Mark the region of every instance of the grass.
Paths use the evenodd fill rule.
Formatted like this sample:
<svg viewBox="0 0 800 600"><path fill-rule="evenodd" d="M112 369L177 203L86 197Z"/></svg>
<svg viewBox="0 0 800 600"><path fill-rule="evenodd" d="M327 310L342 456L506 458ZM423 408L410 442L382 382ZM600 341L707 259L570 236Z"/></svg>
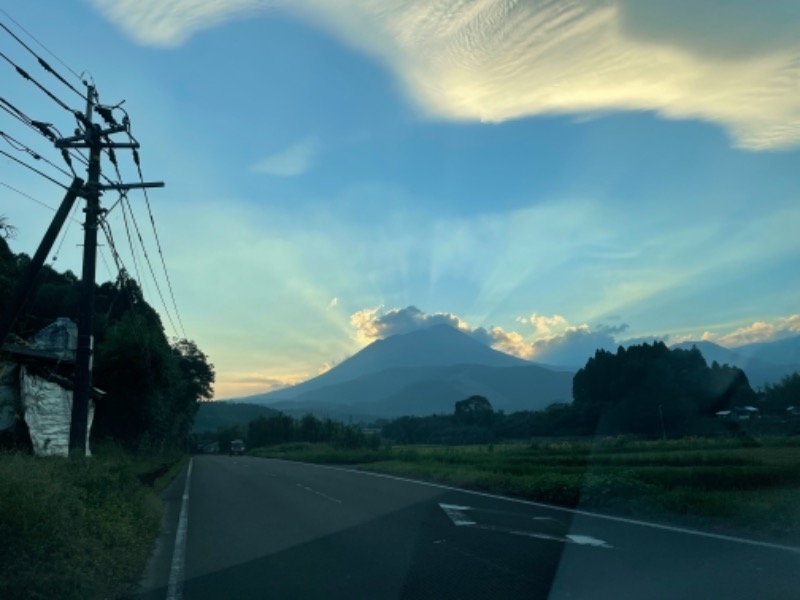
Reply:
<svg viewBox="0 0 800 600"><path fill-rule="evenodd" d="M134 457L110 446L99 449L91 460L36 457L14 453L0 454L0 598L7 600L22 598L98 599L119 597L129 591L137 582L145 566L160 524L161 504L157 494L180 467L177 457Z"/></svg>
<svg viewBox="0 0 800 600"><path fill-rule="evenodd" d="M508 495L552 504L652 520L796 544L800 536L800 438L768 437L711 439L701 438L655 441L614 438L598 440L543 440L533 444L513 443L464 447L422 446L384 447L378 450L338 450L323 444L291 444L253 450L253 455L326 464L346 464L372 471L436 482L463 488Z"/></svg>

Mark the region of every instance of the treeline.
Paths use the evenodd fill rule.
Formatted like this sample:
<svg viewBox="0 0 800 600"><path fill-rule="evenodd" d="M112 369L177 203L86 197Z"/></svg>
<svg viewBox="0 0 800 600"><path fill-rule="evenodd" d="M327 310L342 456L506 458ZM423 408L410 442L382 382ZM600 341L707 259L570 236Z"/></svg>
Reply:
<svg viewBox="0 0 800 600"><path fill-rule="evenodd" d="M96 404L94 424L91 431L93 440L112 440L132 449L162 450L186 447L199 402L213 396L214 369L208 358L193 341L186 339L168 340L158 314L144 299L138 283L122 271L116 281L96 285L95 325L94 386L107 393ZM60 273L45 265L40 273L37 289L26 307L25 313L17 322L12 333L22 340L26 340L59 317L68 317L77 323L80 281L71 271ZM0 239L0 311L4 310L18 280L30 262L27 254L14 254L4 239ZM27 445L24 423L20 417L16 433L4 436L5 444Z"/></svg>
<svg viewBox="0 0 800 600"><path fill-rule="evenodd" d="M214 433L199 434L195 436L195 445L198 450L216 443L220 452L225 453L230 449L231 442L235 440L243 440L247 448L253 448L293 442L327 443L339 449L380 448L382 438L375 432L368 432L359 426L346 424L328 419L321 420L310 414L297 419L276 411L275 415L258 417L245 425L234 425L218 428Z"/></svg>
<svg viewBox="0 0 800 600"><path fill-rule="evenodd" d="M494 410L489 400L481 396L472 396L455 404L453 413L419 417L409 416L376 422L366 429L308 415L296 420L281 413L252 420L249 424L220 427L215 434L203 436L199 443L218 442L220 451L226 452L234 439L243 439L250 448L292 442L325 442L340 448L378 448L383 441L396 444L484 444L496 441L558 436L633 435L643 437L682 437L688 435L739 434L738 422L719 418L716 413L750 405L765 416L764 425L779 425L775 432L785 433L800 432L800 420L786 410L791 406L800 407L800 373L787 377L780 383L768 386L760 394L754 393L743 370L714 362L709 367L698 350L671 350L661 342L619 349L616 353L599 350L575 376L573 384L574 401L570 404L554 404L541 411L521 411L508 414Z"/></svg>

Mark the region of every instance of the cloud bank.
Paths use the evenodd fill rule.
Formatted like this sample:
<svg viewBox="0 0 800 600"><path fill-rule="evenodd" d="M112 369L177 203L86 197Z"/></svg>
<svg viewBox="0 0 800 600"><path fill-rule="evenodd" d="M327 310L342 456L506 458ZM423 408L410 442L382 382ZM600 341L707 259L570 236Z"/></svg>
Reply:
<svg viewBox="0 0 800 600"><path fill-rule="evenodd" d="M326 29L346 43L383 62L403 84L409 97L427 114L442 119L498 122L527 116L550 114L589 114L612 111L649 110L667 118L705 120L724 127L737 146L754 150L787 148L800 145L800 35L800 4L795 2L655 0L571 0L524 2L508 0L444 1L414 0L297 0L291 3L272 0L88 0L98 11L142 45L177 46L196 33L230 20L272 10L284 10Z"/></svg>
<svg viewBox="0 0 800 600"><path fill-rule="evenodd" d="M800 334L800 313L799 313L769 321L757 321L749 325L737 329L732 332L723 335L719 335L711 332L704 332L701 339L714 342L727 347L736 347L752 343L771 341L794 335Z"/></svg>
<svg viewBox="0 0 800 600"><path fill-rule="evenodd" d="M588 358L598 349L615 350L618 346L614 336L627 330L627 325L591 327L585 324L573 326L561 315L536 315L517 320L532 325L533 331L527 335L516 331L507 331L498 326L472 327L463 319L453 313L441 312L427 314L415 306L403 308L393 308L385 311L380 307L364 309L353 314L349 322L356 330L356 338L364 344L393 335L402 334L441 324L449 325L498 350L529 360L563 366L583 366Z"/></svg>

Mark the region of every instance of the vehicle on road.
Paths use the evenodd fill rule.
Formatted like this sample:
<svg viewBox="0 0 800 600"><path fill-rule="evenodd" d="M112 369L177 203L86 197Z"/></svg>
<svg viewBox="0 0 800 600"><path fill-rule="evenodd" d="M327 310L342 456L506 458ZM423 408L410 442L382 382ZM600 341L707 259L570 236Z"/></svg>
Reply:
<svg viewBox="0 0 800 600"><path fill-rule="evenodd" d="M245 454L245 443L241 440L235 440L230 443L229 456L237 455L241 455L240 456Z"/></svg>

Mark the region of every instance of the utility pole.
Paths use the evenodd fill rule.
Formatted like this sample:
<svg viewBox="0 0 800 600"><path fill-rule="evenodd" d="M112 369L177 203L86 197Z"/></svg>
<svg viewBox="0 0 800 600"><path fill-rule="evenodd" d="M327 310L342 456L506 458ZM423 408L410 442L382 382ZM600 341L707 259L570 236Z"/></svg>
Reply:
<svg viewBox="0 0 800 600"><path fill-rule="evenodd" d="M102 153L104 149L125 148L135 149L140 145L135 141L120 143L106 141L109 135L126 131L127 123L112 126L105 130L98 124L93 123L93 114L97 108L96 104L97 96L95 87L87 84L86 105L83 122L84 132L72 137L55 140L56 148L84 148L89 150L89 160L87 170L87 180L80 195L86 200L84 231L84 244L75 374L69 444L70 451L85 452L88 429L88 413L92 384L93 344L95 300L95 286L97 247L97 236L100 216L103 210L100 206L100 197L103 191L110 190L120 191L136 188L163 187L164 182L100 185Z"/></svg>

